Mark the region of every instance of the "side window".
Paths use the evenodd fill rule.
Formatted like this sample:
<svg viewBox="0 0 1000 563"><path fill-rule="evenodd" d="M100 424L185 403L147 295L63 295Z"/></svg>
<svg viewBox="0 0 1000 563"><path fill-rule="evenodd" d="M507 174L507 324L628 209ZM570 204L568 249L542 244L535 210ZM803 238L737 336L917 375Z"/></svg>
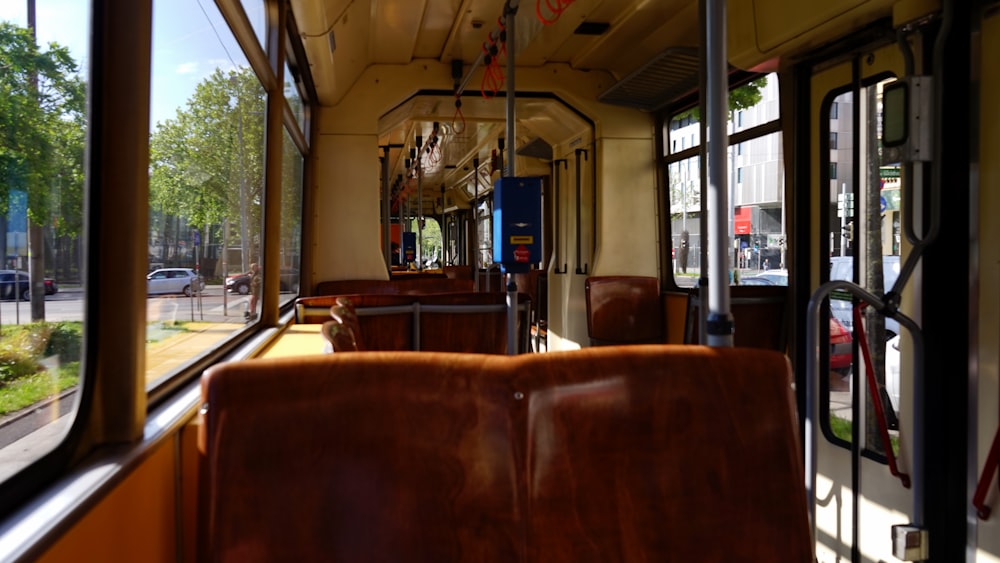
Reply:
<svg viewBox="0 0 1000 563"><path fill-rule="evenodd" d="M859 93L845 91L830 101L824 121L829 127L828 144L820 153L828 156L827 168L830 172L825 185L828 221L824 238L829 247L829 268L826 279L853 281L873 294L881 295L894 285L899 272L899 163L882 162L878 139L881 133L878 128L882 86L896 80L890 78L862 87ZM855 320L853 299L851 293L834 291L829 298L829 328L830 350L828 361L825 399L828 412L825 429L832 439L846 446L852 439L854 415L851 411L851 381L860 381L864 386L867 376L862 349L856 341L865 337L880 392L890 424L899 415L898 346L899 324L866 307L860 326ZM879 454L886 452L875 418L866 416L866 424L860 435L865 450ZM846 118L851 112L860 112L860 130L854 131L855 120ZM891 447L898 449L897 430L890 430ZM873 412L870 395L866 392L864 412ZM860 170L860 177L854 177L853 170Z"/></svg>
<svg viewBox="0 0 1000 563"><path fill-rule="evenodd" d="M788 284L785 269L785 234L784 171L780 132L773 132L778 118L778 77L771 73L742 86L746 95L730 96L731 104L742 103L745 107L730 106L729 132L751 135L729 146L730 231L734 241L728 257L731 284L763 285ZM672 115L665 123L664 147L672 147L663 159L668 195L663 199L669 205L671 253L670 271L676 287L689 288L697 284L702 271L702 249L700 227L703 199L700 164L700 126L695 109ZM689 137L696 141L692 147L678 151L672 139ZM734 116L739 116L739 124L733 121Z"/></svg>
<svg viewBox="0 0 1000 563"><path fill-rule="evenodd" d="M189 278L188 269L201 275L207 289L189 299L200 299L202 306L177 308L175 296L150 296L147 308L147 388L152 390L180 367L208 353L218 343L204 338L204 349L187 349L185 358L170 357L162 351L172 348L161 343L163 335L177 335L181 330L202 330L209 325L220 342L245 330L251 306L259 313L261 303L226 280L249 270L252 263L263 263L264 140L266 98L258 76L269 69L254 69L216 3L191 0L154 0L153 9L149 203L149 262L171 268L170 279ZM265 37L263 1L244 2L253 37ZM252 40L246 49L261 49L261 44Z"/></svg>
<svg viewBox="0 0 1000 563"><path fill-rule="evenodd" d="M7 425L0 439L0 482L28 467L56 448L74 421L81 383L81 361L87 294L83 259L80 251L84 237L86 188L89 171L85 165L88 137L87 117L90 2L37 2L37 8L28 13L30 2L6 1L0 3L0 116L0 130L4 130L0 151L0 230L4 243L0 296L5 300L0 323L0 416L6 420L22 420L23 424ZM45 278L57 280L61 289L58 304L46 299L43 291L30 291L30 304L23 300L33 278L41 284Z"/></svg>

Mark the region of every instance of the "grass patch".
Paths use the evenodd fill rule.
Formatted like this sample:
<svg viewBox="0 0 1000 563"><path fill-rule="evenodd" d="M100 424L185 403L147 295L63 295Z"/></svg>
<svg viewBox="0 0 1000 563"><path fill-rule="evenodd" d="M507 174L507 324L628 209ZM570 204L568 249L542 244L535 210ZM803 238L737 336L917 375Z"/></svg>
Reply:
<svg viewBox="0 0 1000 563"><path fill-rule="evenodd" d="M60 393L78 384L80 367L79 362L72 362L61 366L57 370L37 372L0 387L0 416L5 416L31 406L39 402L56 396Z"/></svg>
<svg viewBox="0 0 1000 563"><path fill-rule="evenodd" d="M829 420L830 431L837 437L847 442L852 442L852 433L853 425L851 421L837 416L831 416ZM898 456L900 451L899 446L899 440L898 436L890 433L890 441L892 445L893 453Z"/></svg>
<svg viewBox="0 0 1000 563"><path fill-rule="evenodd" d="M63 391L78 384L82 338L82 322L38 322L19 325L4 326L0 331L0 416L9 414L56 396Z"/></svg>

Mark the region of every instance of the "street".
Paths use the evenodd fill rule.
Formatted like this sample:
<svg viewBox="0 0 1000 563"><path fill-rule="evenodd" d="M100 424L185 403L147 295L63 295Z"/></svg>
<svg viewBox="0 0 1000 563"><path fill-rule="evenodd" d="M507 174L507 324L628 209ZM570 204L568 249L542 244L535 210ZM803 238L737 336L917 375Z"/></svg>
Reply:
<svg viewBox="0 0 1000 563"><path fill-rule="evenodd" d="M147 322L163 321L174 322L194 321L243 323L243 311L248 307L249 296L230 294L225 295L221 285L210 285L199 295L188 297L181 295L165 295L151 296L147 298ZM45 296L45 320L50 322L69 321L80 321L83 317L83 291L77 288L61 289L54 295ZM0 305L0 325L21 324L29 323L31 319L30 301L2 301Z"/></svg>

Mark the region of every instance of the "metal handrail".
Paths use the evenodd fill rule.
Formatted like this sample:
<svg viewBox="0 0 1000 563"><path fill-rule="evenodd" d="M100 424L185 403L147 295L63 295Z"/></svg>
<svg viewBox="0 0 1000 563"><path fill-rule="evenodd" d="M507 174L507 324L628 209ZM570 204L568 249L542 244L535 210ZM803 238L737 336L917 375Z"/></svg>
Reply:
<svg viewBox="0 0 1000 563"><path fill-rule="evenodd" d="M913 416L912 431L913 441L911 469L910 473L913 492L912 515L912 524L922 526L924 522L924 494L925 490L923 441L924 437L924 345L922 329L914 321L894 308L894 302L887 302L856 284L845 280L832 280L823 284L813 293L807 306L806 347L806 367L805 460L805 476L808 508L812 537L816 538L816 495L819 396L820 308L833 290L845 291L873 306L880 314L896 320L909 331L912 339L914 361L913 398L912 402Z"/></svg>

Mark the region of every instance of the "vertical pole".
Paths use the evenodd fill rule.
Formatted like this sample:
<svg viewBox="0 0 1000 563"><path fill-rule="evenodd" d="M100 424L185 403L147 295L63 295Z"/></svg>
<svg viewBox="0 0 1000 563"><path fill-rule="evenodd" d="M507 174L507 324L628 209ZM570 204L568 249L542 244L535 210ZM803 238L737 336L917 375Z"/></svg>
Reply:
<svg viewBox="0 0 1000 563"><path fill-rule="evenodd" d="M474 291L478 292L480 288L480 271L481 257L478 240L478 227L479 229L478 214L479 182L479 161L478 157L473 157L474 183L474 196L471 207L472 230L471 235L472 250L474 255L473 271L474 279Z"/></svg>
<svg viewBox="0 0 1000 563"><path fill-rule="evenodd" d="M509 179L516 177L515 158L516 154L515 149L516 142L515 131L515 53L516 49L515 40L515 23L517 7L517 0L507 4L506 14L507 42L506 46L508 77L507 83L506 112L507 160L506 174ZM518 302L516 281L512 274L508 274L507 293L507 346L509 355L518 354L517 329L516 331ZM493 241L493 245L502 244L502 241Z"/></svg>
<svg viewBox="0 0 1000 563"><path fill-rule="evenodd" d="M390 172L389 167L389 146L383 146L383 154L380 158L381 172L381 187L382 205L381 211L383 256L387 269L391 269L391 243L390 216L390 193L389 176Z"/></svg>
<svg viewBox="0 0 1000 563"><path fill-rule="evenodd" d="M418 271L423 271L423 238L422 234L424 221L423 198L421 151L422 141L422 135L416 135L416 162L418 186L417 195L418 195L417 252Z"/></svg>
<svg viewBox="0 0 1000 563"><path fill-rule="evenodd" d="M709 0L706 11L708 83L707 100L709 139L708 147L709 169L709 233L713 246L709 253L709 279L716 280L709 285L709 314L706 324L708 345L730 347L733 343L733 321L730 311L730 301L727 268L727 253L730 239L724 214L728 207L728 179L726 174L727 154L726 117L728 113L728 70L726 48L726 0Z"/></svg>

